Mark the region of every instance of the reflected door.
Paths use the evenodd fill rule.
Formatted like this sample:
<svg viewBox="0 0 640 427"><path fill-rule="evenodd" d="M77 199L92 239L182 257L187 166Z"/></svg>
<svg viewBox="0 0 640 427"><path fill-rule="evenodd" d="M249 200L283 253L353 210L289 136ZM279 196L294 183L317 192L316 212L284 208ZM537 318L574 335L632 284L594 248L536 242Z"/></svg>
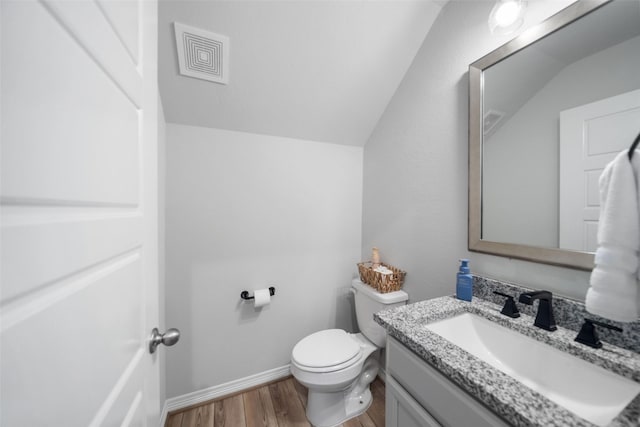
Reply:
<svg viewBox="0 0 640 427"><path fill-rule="evenodd" d="M560 248L581 251L595 252L597 245L597 230L600 204L598 182L600 175L607 164L621 151L628 149L640 130L640 89L560 112L560 187L559 244Z"/></svg>

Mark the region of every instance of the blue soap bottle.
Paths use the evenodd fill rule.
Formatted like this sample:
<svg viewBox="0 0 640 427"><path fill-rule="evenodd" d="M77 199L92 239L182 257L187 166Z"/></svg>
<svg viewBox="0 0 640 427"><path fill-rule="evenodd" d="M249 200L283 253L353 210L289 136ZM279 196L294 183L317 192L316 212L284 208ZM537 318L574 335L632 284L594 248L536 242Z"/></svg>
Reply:
<svg viewBox="0 0 640 427"><path fill-rule="evenodd" d="M457 272L456 293L456 297L462 300L471 301L473 288L472 277L468 264L469 260L467 259L460 259L461 264L458 274Z"/></svg>

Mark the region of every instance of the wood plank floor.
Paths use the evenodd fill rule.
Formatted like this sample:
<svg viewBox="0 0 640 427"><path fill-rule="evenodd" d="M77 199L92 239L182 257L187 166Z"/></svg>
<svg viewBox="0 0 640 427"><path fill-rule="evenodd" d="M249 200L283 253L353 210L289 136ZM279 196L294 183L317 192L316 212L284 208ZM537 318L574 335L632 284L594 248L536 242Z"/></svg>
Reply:
<svg viewBox="0 0 640 427"><path fill-rule="evenodd" d="M169 414L165 427L311 427L305 416L305 411L307 400L307 389L301 385L291 376L283 380L276 382L238 394L209 402ZM342 424L342 427L385 427L385 387L384 383L378 377L371 385L373 401L367 412Z"/></svg>

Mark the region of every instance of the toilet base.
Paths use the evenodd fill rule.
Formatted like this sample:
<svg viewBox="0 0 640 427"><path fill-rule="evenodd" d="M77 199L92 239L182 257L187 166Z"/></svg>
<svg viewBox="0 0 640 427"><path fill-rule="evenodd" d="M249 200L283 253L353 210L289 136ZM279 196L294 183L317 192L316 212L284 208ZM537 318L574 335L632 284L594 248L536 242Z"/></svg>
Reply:
<svg viewBox="0 0 640 427"><path fill-rule="evenodd" d="M350 419L358 416L367 411L371 405L373 398L369 388L359 395L345 396L350 391L348 390L343 393L333 393L309 392L306 413L307 418L313 427L335 427L340 425Z"/></svg>
<svg viewBox="0 0 640 427"><path fill-rule="evenodd" d="M361 374L353 384L345 390L336 392L322 392L309 389L306 416L310 423L315 427L334 427L339 425L350 419L358 416L367 411L371 404L373 399L369 386L376 376L379 368L379 363L375 354L372 357L369 357L365 363Z"/></svg>
<svg viewBox="0 0 640 427"><path fill-rule="evenodd" d="M368 387L361 395L357 396L353 396L348 399L346 407L347 417L343 422L349 419L354 418L362 414L367 411L373 402L373 398L371 392Z"/></svg>

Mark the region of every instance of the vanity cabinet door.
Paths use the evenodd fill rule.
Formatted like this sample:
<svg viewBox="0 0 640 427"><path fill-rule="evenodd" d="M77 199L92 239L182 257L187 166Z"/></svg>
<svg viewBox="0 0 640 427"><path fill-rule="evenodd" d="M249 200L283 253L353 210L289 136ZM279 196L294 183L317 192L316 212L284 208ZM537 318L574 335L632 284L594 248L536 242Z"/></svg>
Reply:
<svg viewBox="0 0 640 427"><path fill-rule="evenodd" d="M386 379L385 414L385 423L386 427L441 427L441 425L432 417L391 377L387 375Z"/></svg>
<svg viewBox="0 0 640 427"><path fill-rule="evenodd" d="M470 426L477 427L506 427L510 425L454 383L445 376L392 337L387 337L387 363L386 375L391 378L429 414L442 425L452 427ZM398 427L406 427L402 425Z"/></svg>

